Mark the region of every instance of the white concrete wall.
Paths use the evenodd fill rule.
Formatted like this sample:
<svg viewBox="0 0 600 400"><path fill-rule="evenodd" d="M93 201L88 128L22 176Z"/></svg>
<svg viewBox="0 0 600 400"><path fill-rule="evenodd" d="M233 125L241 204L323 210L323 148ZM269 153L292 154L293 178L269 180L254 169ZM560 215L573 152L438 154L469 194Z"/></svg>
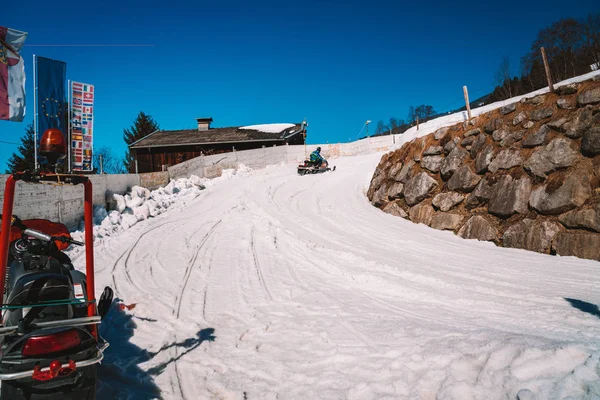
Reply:
<svg viewBox="0 0 600 400"><path fill-rule="evenodd" d="M398 139L398 135L369 138L350 143L320 144L302 145L294 145L278 146L198 157L173 166L168 168L169 175L171 179L185 178L194 175L201 177L212 178L220 176L224 169L237 169L241 164L254 169L261 169L269 165L274 165L282 163L291 164L301 163L310 153L320 146L322 150L322 154L326 159L339 157L373 153L388 150Z"/></svg>
<svg viewBox="0 0 600 400"><path fill-rule="evenodd" d="M13 214L22 219L43 218L61 222L71 228L76 227L83 216L84 202L84 189L83 185L34 184L17 181L15 189L15 197L13 205ZM140 175L133 174L113 175L90 175L89 177L92 183L93 203L97 205L105 206L107 202L107 195L114 193L123 194L128 192L132 186L139 185ZM0 205L4 200L5 186L8 175L0 175Z"/></svg>

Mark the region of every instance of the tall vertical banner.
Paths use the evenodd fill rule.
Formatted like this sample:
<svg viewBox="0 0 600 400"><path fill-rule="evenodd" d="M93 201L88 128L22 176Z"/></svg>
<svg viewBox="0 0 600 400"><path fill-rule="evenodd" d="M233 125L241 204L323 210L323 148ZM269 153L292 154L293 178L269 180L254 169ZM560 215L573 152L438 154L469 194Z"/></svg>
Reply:
<svg viewBox="0 0 600 400"><path fill-rule="evenodd" d="M94 86L89 84L73 81L71 84L70 94L71 100L71 135L72 171L93 171L92 157L93 139Z"/></svg>
<svg viewBox="0 0 600 400"><path fill-rule="evenodd" d="M52 128L57 128L62 132L66 143L67 139L68 122L66 94L66 63L64 62L42 57L35 57L35 71L36 85L34 93L36 94L36 162L38 152L39 140L46 130Z"/></svg>
<svg viewBox="0 0 600 400"><path fill-rule="evenodd" d="M6 120L16 122L23 122L26 110L25 85L26 78L25 71L25 62L19 54L27 37L28 33L4 27L0 27L0 120Z"/></svg>

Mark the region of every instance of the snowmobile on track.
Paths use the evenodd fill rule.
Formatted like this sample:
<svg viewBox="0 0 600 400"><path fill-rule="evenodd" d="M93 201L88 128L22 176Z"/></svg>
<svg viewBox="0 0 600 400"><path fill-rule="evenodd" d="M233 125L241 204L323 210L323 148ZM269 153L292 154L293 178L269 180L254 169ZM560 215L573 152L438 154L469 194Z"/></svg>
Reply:
<svg viewBox="0 0 600 400"><path fill-rule="evenodd" d="M330 168L328 162L325 160L317 162L313 162L309 160L305 160L302 164L298 165L298 169L297 170L299 175L314 174L321 173L329 171L335 171L336 167Z"/></svg>
<svg viewBox="0 0 600 400"><path fill-rule="evenodd" d="M1 218L0 245L0 288L4 289L0 301L1 318L0 329L0 399L95 399L97 378L96 369L108 344L98 333L98 326L112 304L113 290L107 286L97 303L95 297L93 241L92 183L87 176L25 171L11 175L6 180ZM71 245L85 245L72 239L65 225L44 219L33 219L21 220L12 214L16 181L21 181L27 184L73 185L84 184L84 210L86 266L85 274L74 269L70 259L63 251Z"/></svg>

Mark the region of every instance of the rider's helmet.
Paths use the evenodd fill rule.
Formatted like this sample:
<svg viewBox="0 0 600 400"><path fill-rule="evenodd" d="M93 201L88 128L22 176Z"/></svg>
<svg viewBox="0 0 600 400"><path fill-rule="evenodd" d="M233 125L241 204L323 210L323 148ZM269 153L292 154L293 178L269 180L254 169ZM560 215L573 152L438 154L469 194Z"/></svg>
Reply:
<svg viewBox="0 0 600 400"><path fill-rule="evenodd" d="M321 147L317 147L316 151L317 150L319 153L321 151Z"/></svg>

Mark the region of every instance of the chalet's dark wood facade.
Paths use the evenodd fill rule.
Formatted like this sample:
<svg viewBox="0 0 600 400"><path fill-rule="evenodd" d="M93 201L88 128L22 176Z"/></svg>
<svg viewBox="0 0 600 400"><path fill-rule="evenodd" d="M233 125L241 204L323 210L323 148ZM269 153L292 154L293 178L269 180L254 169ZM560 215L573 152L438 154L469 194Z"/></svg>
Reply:
<svg viewBox="0 0 600 400"><path fill-rule="evenodd" d="M216 128L210 128L211 119L198 119L198 129L167 131L157 131L133 143L129 147L137 162L139 173L162 171L165 168L191 159L199 156L245 150L285 145L300 145L304 144L306 132L306 123L285 125L275 124L270 125L269 133L259 129L248 129L240 127Z"/></svg>

